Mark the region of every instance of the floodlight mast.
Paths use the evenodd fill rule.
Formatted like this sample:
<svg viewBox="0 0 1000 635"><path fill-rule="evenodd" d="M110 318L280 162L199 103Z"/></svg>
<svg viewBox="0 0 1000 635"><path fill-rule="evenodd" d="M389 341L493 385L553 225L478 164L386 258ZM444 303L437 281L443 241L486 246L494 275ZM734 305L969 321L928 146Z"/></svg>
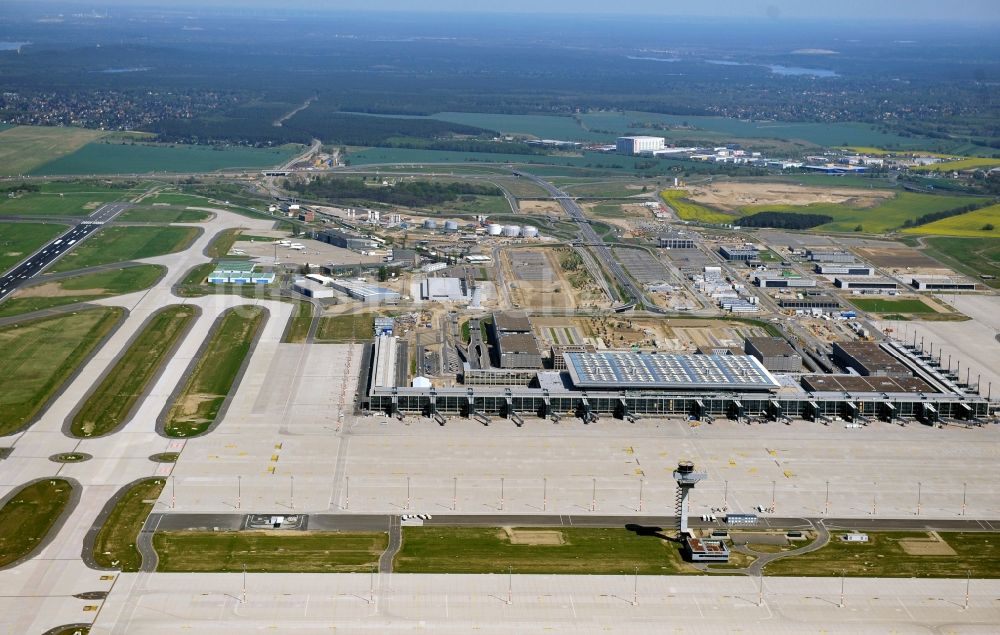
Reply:
<svg viewBox="0 0 1000 635"><path fill-rule="evenodd" d="M695 487L696 483L707 478L707 472L695 472L693 461L680 461L677 468L673 473L673 477L677 483L676 506L675 512L677 518L679 538L683 538L690 534L688 526L688 501L691 490Z"/></svg>

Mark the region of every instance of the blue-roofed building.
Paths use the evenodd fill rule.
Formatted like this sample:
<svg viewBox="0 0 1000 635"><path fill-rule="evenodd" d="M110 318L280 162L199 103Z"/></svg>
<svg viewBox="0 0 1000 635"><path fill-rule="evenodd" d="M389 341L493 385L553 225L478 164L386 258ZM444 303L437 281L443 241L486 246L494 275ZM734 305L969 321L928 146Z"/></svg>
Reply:
<svg viewBox="0 0 1000 635"><path fill-rule="evenodd" d="M574 385L581 388L624 389L714 389L750 391L776 389L780 384L757 359L746 355L697 355L615 352L577 353L564 353L565 363Z"/></svg>

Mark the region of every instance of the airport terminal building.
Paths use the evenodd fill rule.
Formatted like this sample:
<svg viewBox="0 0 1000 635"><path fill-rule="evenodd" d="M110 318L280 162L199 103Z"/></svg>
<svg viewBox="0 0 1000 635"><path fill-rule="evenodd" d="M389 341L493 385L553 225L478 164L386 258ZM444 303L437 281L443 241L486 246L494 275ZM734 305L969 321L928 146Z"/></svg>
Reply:
<svg viewBox="0 0 1000 635"><path fill-rule="evenodd" d="M944 373L903 346L889 343L885 351L908 367L927 389L911 391L905 382L872 387L870 392L842 391L837 383L810 385L776 378L758 359L748 355L705 355L638 353L627 351L607 351L595 353L564 353L565 371L539 370L528 385L471 385L419 388L402 385L381 385L363 374L359 387L361 407L366 411L420 414L444 421L443 415L508 417L519 423L522 416L579 417L586 423L605 415L628 420L640 416L662 417L677 416L710 420L714 418L829 421L836 417L851 421L910 419L932 423L942 419L973 421L989 415L989 402L973 391L967 391ZM395 375L380 368L380 377Z"/></svg>

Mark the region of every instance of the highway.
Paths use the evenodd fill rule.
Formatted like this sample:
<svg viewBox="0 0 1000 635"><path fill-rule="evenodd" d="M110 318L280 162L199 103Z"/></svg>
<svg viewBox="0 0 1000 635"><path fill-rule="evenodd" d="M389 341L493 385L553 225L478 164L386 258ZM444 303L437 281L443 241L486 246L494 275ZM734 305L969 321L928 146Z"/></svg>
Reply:
<svg viewBox="0 0 1000 635"><path fill-rule="evenodd" d="M580 225L580 235L583 242L592 245L605 266L611 273L620 287L625 290L638 303L644 308L652 313L663 314L668 312L649 301L641 287L629 276L620 263L616 260L612 251L592 227L584 212L574 199L550 183L541 178L525 172L515 172L517 174L534 182L548 192L553 198L557 200L573 221Z"/></svg>
<svg viewBox="0 0 1000 635"><path fill-rule="evenodd" d="M110 203L102 206L86 219L35 252L6 274L0 280L0 300L4 299L20 286L40 273L63 254L129 207L130 203Z"/></svg>

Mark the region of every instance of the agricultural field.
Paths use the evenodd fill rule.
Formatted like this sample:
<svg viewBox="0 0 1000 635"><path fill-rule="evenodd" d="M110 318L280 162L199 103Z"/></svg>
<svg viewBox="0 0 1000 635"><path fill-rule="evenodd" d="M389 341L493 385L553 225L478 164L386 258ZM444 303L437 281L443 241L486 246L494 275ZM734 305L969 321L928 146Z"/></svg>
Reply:
<svg viewBox="0 0 1000 635"><path fill-rule="evenodd" d="M388 545L388 535L383 533L316 532L304 531L270 532L214 532L181 531L175 532L158 532L153 537L153 544L159 558L158 572L240 572L245 565L247 572L341 573L366 572L376 569L379 558Z"/></svg>
<svg viewBox="0 0 1000 635"><path fill-rule="evenodd" d="M0 131L0 175L19 175L32 173L36 169L50 162L71 154L106 135L104 131L67 127L18 126Z"/></svg>
<svg viewBox="0 0 1000 635"><path fill-rule="evenodd" d="M936 313L935 309L928 305L919 298L899 299L867 298L861 298L849 297L848 300L858 308L867 312L872 313L913 314Z"/></svg>
<svg viewBox="0 0 1000 635"><path fill-rule="evenodd" d="M625 529L559 528L548 529L445 527L426 527L404 527L402 547L395 560L394 571L402 573L444 573L499 574L511 571L520 574L597 574L610 575L639 573L645 575L672 575L697 572L682 561L679 544L670 542L655 534L645 535Z"/></svg>
<svg viewBox="0 0 1000 635"><path fill-rule="evenodd" d="M183 388L167 415L165 423L165 434L171 437L189 437L201 434L214 423L233 386L250 349L252 341L264 324L266 312L258 307L243 306L226 311L216 322L207 345L202 350Z"/></svg>
<svg viewBox="0 0 1000 635"><path fill-rule="evenodd" d="M6 223L0 222L0 272L5 272L62 233L69 230L69 226L53 223Z"/></svg>
<svg viewBox="0 0 1000 635"><path fill-rule="evenodd" d="M93 551L94 560L101 567L114 568L124 572L134 572L139 570L143 559L135 544L143 525L152 509L164 486L165 479L147 479L132 486L123 494L104 522L95 539Z"/></svg>
<svg viewBox="0 0 1000 635"><path fill-rule="evenodd" d="M4 390L0 392L0 436L11 434L30 423L69 377L125 315L121 308L97 308L66 315L38 319L0 327L0 349L5 352L0 358L0 376L5 377Z"/></svg>
<svg viewBox="0 0 1000 635"><path fill-rule="evenodd" d="M86 145L72 153L44 164L30 172L35 175L144 174L157 172L190 173L212 172L224 169L257 169L281 165L301 151L297 145L273 149L261 149L231 146L226 147L154 144L144 143L135 144L94 142Z"/></svg>
<svg viewBox="0 0 1000 635"><path fill-rule="evenodd" d="M168 206L132 207L116 218L123 222L142 223L192 223L203 222L209 219L210 214L202 211L180 209Z"/></svg>
<svg viewBox="0 0 1000 635"><path fill-rule="evenodd" d="M814 552L777 561L767 566L765 574L777 576L811 576L908 577L965 578L969 573L974 578L1000 578L1000 544L991 533L868 532L869 543L849 543L838 539L835 534L828 545Z"/></svg>
<svg viewBox="0 0 1000 635"><path fill-rule="evenodd" d="M992 287L1000 289L1000 241L995 238L930 237L925 239L929 254L967 274L976 277L981 275L994 276L994 278L981 281Z"/></svg>
<svg viewBox="0 0 1000 635"><path fill-rule="evenodd" d="M97 208L106 203L118 201L127 196L127 192L108 190L87 192L83 191L26 193L10 198L0 198L0 215L23 216L62 216L83 217L91 215Z"/></svg>
<svg viewBox="0 0 1000 635"><path fill-rule="evenodd" d="M684 190L666 190L661 193L661 197L668 206L675 211L680 220L705 223L730 223L736 217L695 203L686 198L688 193Z"/></svg>
<svg viewBox="0 0 1000 635"><path fill-rule="evenodd" d="M48 271L52 273L63 272L100 265L159 256L183 250L195 240L201 230L192 227L130 226L106 226L64 255Z"/></svg>
<svg viewBox="0 0 1000 635"><path fill-rule="evenodd" d="M373 333L375 313L362 313L346 315L320 317L315 337L317 342L332 343L344 343L367 339L371 339Z"/></svg>
<svg viewBox="0 0 1000 635"><path fill-rule="evenodd" d="M61 479L46 479L18 490L13 496L0 510L0 567L6 566L28 555L38 547L55 524L71 499L72 487L68 481Z"/></svg>
<svg viewBox="0 0 1000 635"><path fill-rule="evenodd" d="M988 170L1000 166L1000 159L992 158L980 158L966 158L913 168L918 171L935 172L944 172L959 171L973 169L981 169Z"/></svg>
<svg viewBox="0 0 1000 635"><path fill-rule="evenodd" d="M197 316L197 308L189 305L173 305L156 313L87 398L73 418L70 429L73 435L80 437L102 436L114 431L126 422L135 405L159 370L168 359L168 354Z"/></svg>
<svg viewBox="0 0 1000 635"><path fill-rule="evenodd" d="M998 204L956 216L946 218L924 225L904 230L904 233L947 236L974 237L1000 239L1000 204Z"/></svg>
<svg viewBox="0 0 1000 635"><path fill-rule="evenodd" d="M157 265L140 265L138 266L81 275L21 288L0 304L0 317L7 317L65 305L78 303L140 291L152 286L167 272L164 267Z"/></svg>

